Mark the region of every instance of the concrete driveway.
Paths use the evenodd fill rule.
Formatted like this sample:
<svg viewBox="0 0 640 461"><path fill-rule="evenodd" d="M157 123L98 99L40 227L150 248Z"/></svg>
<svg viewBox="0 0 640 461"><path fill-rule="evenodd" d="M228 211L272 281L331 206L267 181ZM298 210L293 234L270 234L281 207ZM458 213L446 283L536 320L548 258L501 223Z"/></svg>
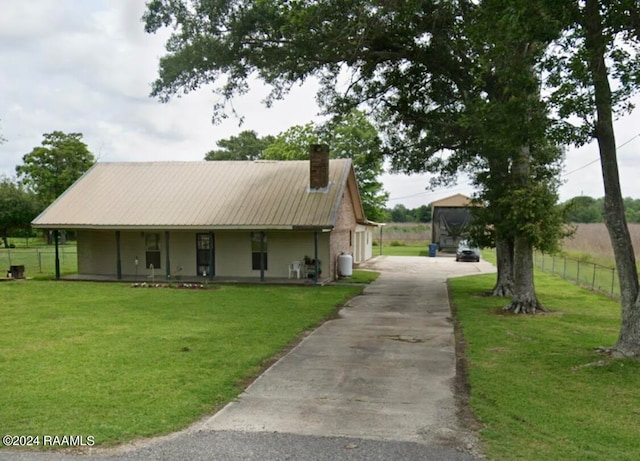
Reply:
<svg viewBox="0 0 640 461"><path fill-rule="evenodd" d="M495 271L489 263L456 263L453 258L395 257L377 257L367 266L382 272L380 278L340 311L339 318L326 322L262 375L236 400L214 415L177 434L136 445L132 445L109 451L95 451L84 459L364 459L475 460L476 441L473 434L460 426L453 389L455 370L454 340L445 279L452 276ZM54 459L47 456L5 458L6 452L0 450L0 459Z"/></svg>

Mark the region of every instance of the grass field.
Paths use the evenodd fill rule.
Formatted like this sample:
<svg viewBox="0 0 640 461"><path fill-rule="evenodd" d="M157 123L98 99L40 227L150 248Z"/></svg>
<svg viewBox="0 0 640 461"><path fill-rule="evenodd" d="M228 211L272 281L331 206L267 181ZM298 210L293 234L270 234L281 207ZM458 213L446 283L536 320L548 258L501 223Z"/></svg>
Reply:
<svg viewBox="0 0 640 461"><path fill-rule="evenodd" d="M354 269L352 273L352 277L345 280L351 283L362 283L367 284L372 282L376 280L380 274L379 272L375 271Z"/></svg>
<svg viewBox="0 0 640 461"><path fill-rule="evenodd" d="M450 284L458 318L465 338L472 408L483 428L481 434L489 458L499 460L640 460L640 362L632 360L613 360L595 349L601 346L610 347L616 342L620 319L620 308L618 302L575 286L552 275L536 273L536 287L540 301L549 309L549 313L533 316L502 315L500 309L507 302L503 299L483 296L495 283L495 274L451 279Z"/></svg>
<svg viewBox="0 0 640 461"><path fill-rule="evenodd" d="M383 246L387 246L392 242L400 242L410 244L424 244L426 245L431 242L431 224L415 223L410 222L408 223L389 223L382 227L382 236ZM379 234L373 238L379 243Z"/></svg>
<svg viewBox="0 0 640 461"><path fill-rule="evenodd" d="M429 256L429 250L427 244L418 243L406 244L404 243L400 245L393 245L389 244L382 247L382 254L388 256ZM374 246L374 255L379 255L379 248Z"/></svg>
<svg viewBox="0 0 640 461"><path fill-rule="evenodd" d="M0 428L8 434L61 434L94 435L97 444L111 444L145 436L167 433L184 427L234 398L249 380L256 376L268 360L302 334L335 312L336 307L361 290L356 287L306 287L224 286L217 289L197 290L134 288L124 284L34 281L0 282L0 315L3 320L3 333L0 337L0 409Z"/></svg>
<svg viewBox="0 0 640 461"><path fill-rule="evenodd" d="M572 237L564 239L562 246L564 252L573 257L586 261L613 267L615 264L611 242L605 224L601 223L583 223L579 224L575 224L576 230ZM631 223L628 224L636 256L636 259L640 260L640 224Z"/></svg>
<svg viewBox="0 0 640 461"><path fill-rule="evenodd" d="M431 243L431 228L430 224L418 223L389 223L381 228L381 232L374 236L374 245L373 252L374 256L380 255L380 244L382 244L382 254L391 255L408 255L412 256L417 255L415 248L420 247L423 249L427 248L429 243ZM408 247L403 249L400 247ZM414 250L409 249L414 247Z"/></svg>

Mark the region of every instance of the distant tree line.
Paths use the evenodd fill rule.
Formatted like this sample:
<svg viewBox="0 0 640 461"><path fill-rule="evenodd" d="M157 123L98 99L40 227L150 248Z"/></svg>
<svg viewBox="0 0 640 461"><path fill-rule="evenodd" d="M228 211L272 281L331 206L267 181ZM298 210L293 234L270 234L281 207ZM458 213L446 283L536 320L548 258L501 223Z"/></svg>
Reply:
<svg viewBox="0 0 640 461"><path fill-rule="evenodd" d="M562 204L564 208L566 221L576 223L599 223L604 222L604 198L595 198L588 196L576 196ZM634 223L640 223L640 199L635 199L627 196L623 201L627 222Z"/></svg>
<svg viewBox="0 0 640 461"><path fill-rule="evenodd" d="M428 205L423 205L416 208L410 209L400 203L392 208L386 209L384 222L393 222L397 223L406 222L412 222L427 223L431 221L431 207Z"/></svg>
<svg viewBox="0 0 640 461"><path fill-rule="evenodd" d="M595 198L588 196L576 196L562 203L561 206L564 210L565 221L569 223L600 223L604 222L604 198ZM431 206L425 205L411 209L401 204L399 204L385 210L385 222L416 222L427 223L431 221ZM627 222L634 223L640 223L640 199L635 199L627 196L624 200L625 211Z"/></svg>

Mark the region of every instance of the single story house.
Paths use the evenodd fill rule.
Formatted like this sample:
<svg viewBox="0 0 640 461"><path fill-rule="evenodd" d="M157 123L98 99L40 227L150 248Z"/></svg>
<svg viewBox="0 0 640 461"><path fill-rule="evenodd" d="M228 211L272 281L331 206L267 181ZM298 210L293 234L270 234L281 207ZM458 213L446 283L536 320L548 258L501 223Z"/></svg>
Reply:
<svg viewBox="0 0 640 461"><path fill-rule="evenodd" d="M472 217L471 209L472 203L470 198L462 194L457 194L435 201L430 204L432 212L432 243L439 245L437 250L451 251L455 251L460 241L468 236L468 230L471 223Z"/></svg>
<svg viewBox="0 0 640 461"><path fill-rule="evenodd" d="M297 277L330 280L338 277L338 257L350 253L355 263L371 258L374 225L365 218L351 159L329 159L327 146L313 145L309 161L226 161L97 163L32 222L34 228L53 230L56 236L60 230L74 230L77 236L79 276L125 279L151 277L173 279L253 278L258 279ZM303 262L300 268L292 262Z"/></svg>

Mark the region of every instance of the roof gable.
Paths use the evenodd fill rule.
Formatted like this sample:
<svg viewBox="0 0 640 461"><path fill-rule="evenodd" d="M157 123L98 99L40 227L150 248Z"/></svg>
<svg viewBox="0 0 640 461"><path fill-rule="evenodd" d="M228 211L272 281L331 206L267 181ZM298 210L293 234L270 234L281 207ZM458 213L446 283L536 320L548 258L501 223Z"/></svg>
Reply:
<svg viewBox="0 0 640 461"><path fill-rule="evenodd" d="M111 163L98 163L91 169L33 221L34 227L57 228L148 228L153 227L176 228L186 227L197 228L331 228L335 221L335 213L344 190L354 174L350 159L334 159L330 161L329 174L330 187L324 192L309 191L309 161L231 161ZM361 215L362 206L358 204Z"/></svg>
<svg viewBox="0 0 640 461"><path fill-rule="evenodd" d="M471 206L471 199L467 196L459 193L430 203L430 207L466 207Z"/></svg>

